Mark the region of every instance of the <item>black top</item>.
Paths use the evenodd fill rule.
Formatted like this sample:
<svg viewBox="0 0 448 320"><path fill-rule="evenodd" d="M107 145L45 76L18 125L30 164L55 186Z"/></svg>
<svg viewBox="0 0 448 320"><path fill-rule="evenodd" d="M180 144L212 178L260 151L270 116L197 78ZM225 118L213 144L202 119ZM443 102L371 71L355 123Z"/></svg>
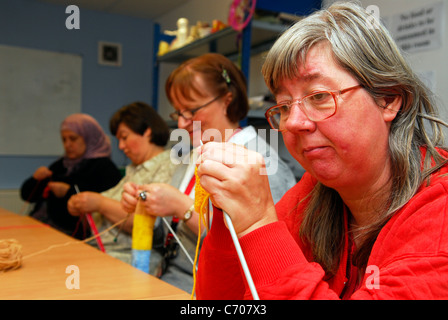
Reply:
<svg viewBox="0 0 448 320"><path fill-rule="evenodd" d="M49 168L53 173L52 177L39 181L31 177L24 182L21 188L21 196L24 201L36 204L30 215L34 216L60 230L79 239L83 239L90 234L86 228L80 222L80 218L70 215L67 208L67 202L72 195L76 194L75 185L77 185L80 191L88 191L101 192L109 189L116 185L122 178L120 172L114 163L109 158L105 158L86 159L74 168L70 174L66 176L67 170L63 165L63 160L62 158L51 164ZM70 188L64 197L58 199L52 192L46 192L45 189L50 180L53 181L64 182L70 185ZM36 215L37 212L43 212L46 206L46 218L41 218Z"/></svg>

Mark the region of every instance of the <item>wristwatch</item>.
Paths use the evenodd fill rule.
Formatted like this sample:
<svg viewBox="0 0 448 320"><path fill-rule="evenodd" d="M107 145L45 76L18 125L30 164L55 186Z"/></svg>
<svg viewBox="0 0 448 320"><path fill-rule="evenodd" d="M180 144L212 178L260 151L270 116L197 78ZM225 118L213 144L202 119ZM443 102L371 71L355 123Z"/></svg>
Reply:
<svg viewBox="0 0 448 320"><path fill-rule="evenodd" d="M189 220L192 216L192 214L194 210L194 203L184 214L184 216L183 221L185 222Z"/></svg>

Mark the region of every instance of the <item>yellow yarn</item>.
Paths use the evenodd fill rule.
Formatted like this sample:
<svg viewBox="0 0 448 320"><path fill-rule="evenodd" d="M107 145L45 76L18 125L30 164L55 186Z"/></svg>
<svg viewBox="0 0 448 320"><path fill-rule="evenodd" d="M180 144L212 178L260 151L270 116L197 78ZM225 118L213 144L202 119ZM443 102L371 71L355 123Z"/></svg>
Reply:
<svg viewBox="0 0 448 320"><path fill-rule="evenodd" d="M209 198L209 194L204 190L200 184L200 180L197 171L197 166L195 169L195 176L196 180L195 185L195 201L194 203L195 207L195 211L199 213L198 230L198 237L193 268L193 287L191 295L191 299L193 300L196 286L196 267L199 251L201 236L201 224L204 223L207 227L207 231L209 228L209 216L208 218L209 209L208 202Z"/></svg>
<svg viewBox="0 0 448 320"><path fill-rule="evenodd" d="M138 200L134 216L132 234L132 249L141 250L151 250L153 242L153 231L156 217L148 214L142 202L143 201Z"/></svg>
<svg viewBox="0 0 448 320"><path fill-rule="evenodd" d="M200 184L200 180L198 175L197 172L197 166L195 169L196 184L195 182L195 201L194 203L195 207L195 211L199 213L200 219L200 221L205 222L206 220L206 216L208 219L208 214L209 210L208 206L209 194L204 190ZM208 221L207 219L207 223L203 223L207 226L208 229Z"/></svg>

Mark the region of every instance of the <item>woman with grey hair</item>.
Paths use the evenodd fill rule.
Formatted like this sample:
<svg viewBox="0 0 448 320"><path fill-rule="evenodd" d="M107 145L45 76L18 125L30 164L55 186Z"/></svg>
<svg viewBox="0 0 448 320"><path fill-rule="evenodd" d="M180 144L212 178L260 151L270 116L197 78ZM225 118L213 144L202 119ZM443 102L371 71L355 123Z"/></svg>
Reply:
<svg viewBox="0 0 448 320"><path fill-rule="evenodd" d="M448 226L446 217L448 198L448 153L443 141L442 126L430 93L409 67L387 30L377 20L372 26L372 19L361 6L354 3L335 3L325 10L321 10L298 22L283 34L270 50L262 70L266 83L275 96L278 104L267 110L266 116L272 128L281 131L288 150L307 171L302 179L274 206L269 194L265 177L253 173L263 166L262 158L255 164L243 160L252 153L227 144L209 143L199 149L198 172L202 186L209 192L215 205L230 214L258 295L262 299L448 299ZM197 299L228 299L251 298L232 241L220 214L214 213L212 229L204 241L199 261ZM237 165L227 165L223 160L234 149Z"/></svg>

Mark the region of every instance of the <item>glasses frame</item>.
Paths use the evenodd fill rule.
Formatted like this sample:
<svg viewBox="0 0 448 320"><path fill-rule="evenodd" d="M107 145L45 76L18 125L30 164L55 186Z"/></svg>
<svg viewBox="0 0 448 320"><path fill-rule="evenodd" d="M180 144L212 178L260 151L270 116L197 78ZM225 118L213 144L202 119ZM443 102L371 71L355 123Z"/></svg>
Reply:
<svg viewBox="0 0 448 320"><path fill-rule="evenodd" d="M337 111L338 107L338 97L343 94L351 90L358 88L362 88L364 85L359 84L357 85L340 90L322 90L311 93L301 98L292 100L283 101L267 109L265 113L265 117L273 130L280 131L286 131L286 129L281 130L274 127L274 126L271 122L270 117L271 119L270 113L271 115L272 110L279 108L286 105L289 107L288 111L290 111L293 106L297 104L302 112L304 113L309 120L315 122L319 122L327 119L335 115ZM303 102L306 98L322 93L330 93L332 96L335 103L335 107L334 112L330 115L322 119L318 120L314 120L309 117L306 111L302 106Z"/></svg>
<svg viewBox="0 0 448 320"><path fill-rule="evenodd" d="M216 101L224 95L222 94L219 95L208 102L198 107L193 109L189 109L182 111L177 110L171 113L170 114L170 118L175 121L179 121L178 120L181 115L185 120L189 120L193 119L196 113L201 109L206 107L210 105L214 102ZM183 112L187 112L191 113L191 117L186 117L183 113Z"/></svg>

